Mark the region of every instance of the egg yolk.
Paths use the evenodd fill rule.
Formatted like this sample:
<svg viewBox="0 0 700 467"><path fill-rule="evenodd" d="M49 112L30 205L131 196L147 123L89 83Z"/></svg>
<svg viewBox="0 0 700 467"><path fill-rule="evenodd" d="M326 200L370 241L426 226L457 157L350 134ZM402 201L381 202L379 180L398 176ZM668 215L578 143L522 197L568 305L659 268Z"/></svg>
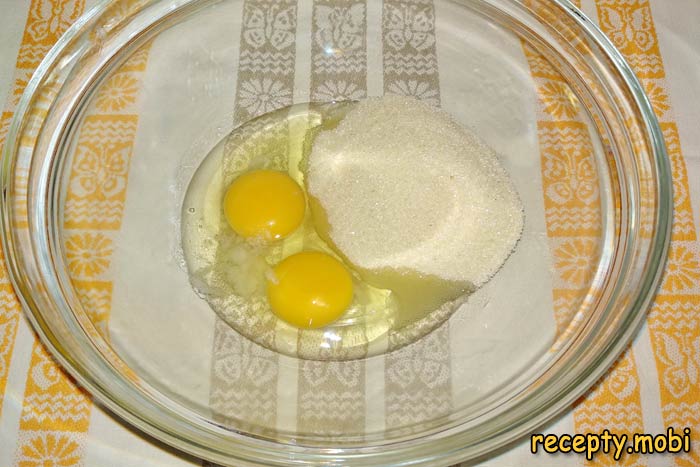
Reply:
<svg viewBox="0 0 700 467"><path fill-rule="evenodd" d="M352 301L353 287L351 275L341 262L329 255L321 252L308 251L291 255L279 263L274 269L273 277L268 279L267 292L272 311L281 319L299 328L318 328L326 326L341 317Z"/></svg>
<svg viewBox="0 0 700 467"><path fill-rule="evenodd" d="M303 220L305 209L305 199L303 190L290 176L282 172L270 170L255 170L246 173L235 179L226 192L223 205L225 216L229 224L236 233L247 238L260 238L270 241L284 238L296 230Z"/></svg>

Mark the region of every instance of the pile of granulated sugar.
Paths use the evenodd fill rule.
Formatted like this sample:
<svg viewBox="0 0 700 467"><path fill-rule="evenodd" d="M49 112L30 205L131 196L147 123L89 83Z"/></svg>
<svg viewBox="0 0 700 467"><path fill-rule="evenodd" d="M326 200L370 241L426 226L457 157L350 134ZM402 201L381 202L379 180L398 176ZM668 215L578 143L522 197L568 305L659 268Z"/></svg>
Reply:
<svg viewBox="0 0 700 467"><path fill-rule="evenodd" d="M320 133L315 141L309 158L308 177L308 192L320 201L328 217L331 239L351 262L363 269L409 269L422 274L435 275L447 280L466 281L476 286L482 285L500 268L518 242L523 226L522 205L512 183L493 150L483 144L475 135L452 120L448 114L411 98L387 96L362 101L343 119L336 129Z"/></svg>

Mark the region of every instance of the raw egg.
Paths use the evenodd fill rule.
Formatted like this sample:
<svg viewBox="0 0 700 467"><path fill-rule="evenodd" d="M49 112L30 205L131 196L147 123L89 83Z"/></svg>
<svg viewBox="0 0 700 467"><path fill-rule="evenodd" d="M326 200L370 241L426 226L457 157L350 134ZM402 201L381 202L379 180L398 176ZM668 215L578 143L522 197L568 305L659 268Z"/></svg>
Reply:
<svg viewBox="0 0 700 467"><path fill-rule="evenodd" d="M353 297L353 284L351 275L342 263L328 254L316 251L305 251L287 257L275 267L267 283L267 293L272 311L280 318L296 327L309 329L323 327L335 321L342 316L351 304Z"/></svg>
<svg viewBox="0 0 700 467"><path fill-rule="evenodd" d="M271 170L253 170L242 175L235 179L226 192L224 199L224 212L226 219L231 227L236 233L245 238L258 238L268 241L283 239L296 230L304 219L305 207L305 198L303 189L288 175L282 172Z"/></svg>
<svg viewBox="0 0 700 467"><path fill-rule="evenodd" d="M484 219L492 219L482 209L517 196L501 196L509 186L493 154L481 154L485 149L448 117L419 103L391 97L362 103L300 104L275 111L241 125L225 138L205 158L189 184L183 207L183 251L194 290L236 331L267 349L297 358L316 360L350 360L375 355L409 344L441 324L464 302L472 291L497 270L513 243L496 243L490 231L472 238ZM497 218L518 228L523 213L491 208ZM500 252L492 267L482 267L489 252L478 246L485 242ZM479 183L463 183L453 175L465 172ZM464 244L474 245L477 254L461 254ZM460 209L472 206L475 216L462 216ZM389 143L386 128L392 129Z"/></svg>

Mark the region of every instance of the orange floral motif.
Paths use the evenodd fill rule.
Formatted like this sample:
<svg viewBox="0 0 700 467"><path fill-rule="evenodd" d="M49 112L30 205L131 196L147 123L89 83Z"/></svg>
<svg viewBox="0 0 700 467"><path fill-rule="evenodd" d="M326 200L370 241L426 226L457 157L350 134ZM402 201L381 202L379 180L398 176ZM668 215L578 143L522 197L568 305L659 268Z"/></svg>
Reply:
<svg viewBox="0 0 700 467"><path fill-rule="evenodd" d="M60 85L58 81L52 82L47 82L41 90L39 95L37 97L37 105L43 108L47 108L52 103L60 88Z"/></svg>
<svg viewBox="0 0 700 467"><path fill-rule="evenodd" d="M101 90L96 99L96 105L99 110L103 112L113 112L123 110L127 105L135 103L138 90L138 80L128 73L119 73L111 77L108 82Z"/></svg>
<svg viewBox="0 0 700 467"><path fill-rule="evenodd" d="M7 373L8 367L8 356L6 353L10 347L10 339L12 328L12 323L8 322L0 322L0 380L4 379Z"/></svg>
<svg viewBox="0 0 700 467"><path fill-rule="evenodd" d="M688 221L681 220L681 215L689 212L691 208L688 196L688 176L686 167L681 150L679 137L677 129L674 125L662 124L662 128L672 169L673 178L674 216L674 229L683 228L688 228ZM686 238L690 240L695 238Z"/></svg>
<svg viewBox="0 0 700 467"><path fill-rule="evenodd" d="M12 118L12 113L8 112L3 112L0 116L0 145L1 147L9 129L9 125Z"/></svg>
<svg viewBox="0 0 700 467"><path fill-rule="evenodd" d="M658 357L663 364L663 385L675 398L680 398L698 386L700 379L700 370L697 365L700 360L700 338L690 333L680 333L672 335L661 332L654 334L655 346L658 350Z"/></svg>
<svg viewBox="0 0 700 467"><path fill-rule="evenodd" d="M534 78L546 78L560 81L564 79L561 75L547 59L547 58L531 46L530 44L523 42L522 44L525 55L529 64L531 73Z"/></svg>
<svg viewBox="0 0 700 467"><path fill-rule="evenodd" d="M18 462L18 467L69 467L77 464L80 459L78 451L78 444L66 436L50 434L39 434L29 442L22 446Z"/></svg>
<svg viewBox="0 0 700 467"><path fill-rule="evenodd" d="M674 207L675 211L674 216L675 217L673 227L675 235L676 230L688 232L691 228L692 217L689 212L688 183L685 166L682 161L678 161L678 166L674 166L675 159L679 159L683 156L678 156L670 155L673 171L673 191ZM694 235L691 234L686 240L694 240Z"/></svg>
<svg viewBox="0 0 700 467"><path fill-rule="evenodd" d="M40 351L38 346L34 352L36 360L29 374L31 381L36 387L42 391L46 391L52 386L59 382L61 377L61 371L56 363L46 352Z"/></svg>
<svg viewBox="0 0 700 467"><path fill-rule="evenodd" d="M69 204L78 205L77 211L91 222L89 234L70 230L64 241L67 268L73 277L78 276L83 282L106 283L105 288L91 292L90 298L100 321L105 321L109 310L111 283L100 276L109 269L114 246L106 231L118 228L123 208L128 167L138 120L138 115L125 115L133 104L146 59L145 51L127 62L128 70L123 65L97 97L94 112L85 117L71 167L71 185L66 196L66 220L70 219ZM35 343L30 366L27 370L21 416L15 428L19 430L13 465L23 467L67 467L83 464L84 439L90 422L91 401L45 352L39 343ZM27 22L18 54L14 86L7 107L0 118L0 140L5 135L12 109L34 68L53 44L84 11L85 0L32 0L25 3L28 9ZM7 355L11 352L14 336L13 323L4 319L13 311L12 304L3 303L4 310L0 310L0 403L6 381ZM30 145L45 111L58 89L56 85L45 82L44 91L36 100L36 110L30 114L28 137L22 139L21 145ZM122 13L125 5L143 3L147 0L114 0ZM19 201L27 202L21 189Z"/></svg>
<svg viewBox="0 0 700 467"><path fill-rule="evenodd" d="M633 395L638 385L634 367L630 355L626 353L618 361L613 371L610 371L603 384L609 391L609 393L616 397L618 400L623 401Z"/></svg>
<svg viewBox="0 0 700 467"><path fill-rule="evenodd" d="M10 100L8 103L11 108L13 108L17 106L22 95L32 75L33 71L31 70L17 70L16 72L13 89L10 95Z"/></svg>
<svg viewBox="0 0 700 467"><path fill-rule="evenodd" d="M616 1L602 1L599 8L600 26L623 53L647 52L656 45L656 38L649 3L637 0L622 2Z"/></svg>
<svg viewBox="0 0 700 467"><path fill-rule="evenodd" d="M127 145L115 143L105 143L103 144L82 144L76 151L73 176L71 182L73 193L81 197L92 196L102 199L112 197L122 192L125 188L131 147Z"/></svg>
<svg viewBox="0 0 700 467"><path fill-rule="evenodd" d="M671 248L668 259L664 288L665 290L673 293L678 292L697 286L700 282L700 265L694 252L681 245L678 245Z"/></svg>
<svg viewBox="0 0 700 467"><path fill-rule="evenodd" d="M109 265L109 259L113 250L112 241L101 233L94 234L88 233L71 235L65 242L66 253L66 257L68 261L68 268L72 276L93 277L105 271Z"/></svg>
<svg viewBox="0 0 700 467"><path fill-rule="evenodd" d="M649 80L644 86L647 94L651 102L652 106L658 117L667 111L670 109L668 95L664 89L660 86Z"/></svg>
<svg viewBox="0 0 700 467"><path fill-rule="evenodd" d="M629 347L618 359L605 376L598 381L590 393L578 404L574 413L574 424L576 432L599 432L606 428L612 428L621 433L629 434L643 430L643 424L640 399L639 381L632 351ZM596 457L593 462L587 461L583 465L600 467L607 466L630 466L639 467L643 465L635 455L624 455L620 461L614 459L610 456L604 456Z"/></svg>
<svg viewBox="0 0 700 467"><path fill-rule="evenodd" d="M555 265L562 278L574 286L585 286L591 278L592 271L592 267L597 261L598 251L597 242L591 239L577 238L568 241L557 248L554 253L555 257Z"/></svg>
<svg viewBox="0 0 700 467"><path fill-rule="evenodd" d="M545 192L550 201L557 205L580 202L586 205L591 205L598 199L597 176L592 159L581 147L581 142L572 142L567 140L558 145L554 146L543 152L543 172L545 179Z"/></svg>
<svg viewBox="0 0 700 467"><path fill-rule="evenodd" d="M108 316L110 311L112 288L112 283L108 281L90 280L85 281L77 280L72 281L79 299L91 321L99 327L103 334L103 337L108 337L106 332Z"/></svg>
<svg viewBox="0 0 700 467"><path fill-rule="evenodd" d="M539 87L538 92L544 104L547 113L559 120L574 119L579 111L579 102L575 95L572 91L565 83L553 81L549 81L543 86Z"/></svg>
<svg viewBox="0 0 700 467"><path fill-rule="evenodd" d="M28 22L27 31L34 41L39 42L54 41L76 20L83 10L84 1L58 0L48 0L50 1L33 2L30 11L30 19Z"/></svg>
<svg viewBox="0 0 700 467"><path fill-rule="evenodd" d="M629 347L615 362L610 369L606 372L605 376L597 381L586 397L589 401L596 401L606 400L612 402L612 397L621 403L628 402L630 398L638 397L638 381L633 357Z"/></svg>

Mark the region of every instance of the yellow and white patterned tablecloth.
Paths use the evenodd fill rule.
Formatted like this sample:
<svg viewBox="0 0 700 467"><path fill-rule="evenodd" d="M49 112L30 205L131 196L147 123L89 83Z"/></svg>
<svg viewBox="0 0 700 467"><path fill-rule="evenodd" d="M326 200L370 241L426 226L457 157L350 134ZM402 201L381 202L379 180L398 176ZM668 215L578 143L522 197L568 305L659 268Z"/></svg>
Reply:
<svg viewBox="0 0 700 467"><path fill-rule="evenodd" d="M675 214L673 239L665 279L641 333L611 371L564 415L544 431L551 433L576 433L599 432L606 428L619 433L663 433L668 427L692 429L693 450L685 454L632 455L623 457L623 465L646 466L700 466L700 265L700 133L697 129L700 119L700 0L577 0L583 11L596 22L630 61L650 97L666 139L674 175ZM203 464L128 428L99 407L52 362L24 318L3 266L0 262L0 466L171 466ZM16 104L31 74L51 46L78 17L95 4L97 0L0 0L0 97L4 105L0 119L0 142L2 146ZM134 116L129 113L147 66L145 53L126 64L114 78L114 95L104 95L95 105L103 115L90 116L98 128L102 117L123 123L123 129L135 128ZM576 135L576 122L568 122L566 107L558 107L557 83L524 51L540 96L538 105L555 118L538 123L541 150L545 153L555 134ZM590 462L579 455L531 455L528 441L483 463L492 466L538 465L543 466L618 465L610 456L600 455ZM100 249L110 238L90 231L91 217L75 215L75 225L65 225L67 231L76 230L66 249ZM84 285L90 298L109 307L110 285L93 282ZM563 255L587 248L585 234L561 243ZM110 210L123 204L123 192L100 195L113 203L101 207L101 215L110 217ZM250 76L251 89L238 89L239 111L244 113L247 94L256 93L254 76ZM100 261L74 264L74 275L95 276L86 267L100 268ZM79 190L67 199L80 209L80 203L88 194ZM327 77L319 73L317 91L322 98ZM364 83L343 83L361 93ZM565 289L554 297L566 303Z"/></svg>

